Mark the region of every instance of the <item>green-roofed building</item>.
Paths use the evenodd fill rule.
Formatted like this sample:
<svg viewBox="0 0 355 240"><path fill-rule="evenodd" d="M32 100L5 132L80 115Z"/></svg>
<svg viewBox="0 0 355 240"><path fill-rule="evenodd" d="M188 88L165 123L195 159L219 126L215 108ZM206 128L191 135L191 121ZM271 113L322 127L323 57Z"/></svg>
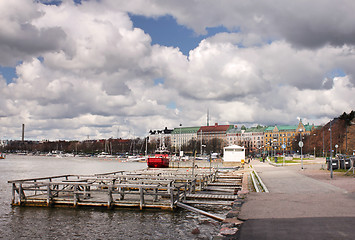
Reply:
<svg viewBox="0 0 355 240"><path fill-rule="evenodd" d="M260 153L263 151L264 139L264 132L267 127L261 126L257 125L259 126L247 128L244 126L241 127L241 129L235 128L229 129L226 134L226 139L229 145L235 145L244 146L247 155L252 154L250 155L255 155Z"/></svg>
<svg viewBox="0 0 355 240"><path fill-rule="evenodd" d="M178 128L174 128L174 129L171 134L171 143L174 147L176 151L176 152L180 150L182 145L187 144L190 140L195 139L197 139L197 134L198 130L202 127L180 127Z"/></svg>
<svg viewBox="0 0 355 240"><path fill-rule="evenodd" d="M293 141L295 141L296 136L301 135L301 136L306 135L310 135L311 131L315 129L314 125L303 124L301 120L298 125L278 125L271 127L267 127L264 132L265 145L264 146L265 151L272 152L282 152L291 153L295 151L293 148Z"/></svg>

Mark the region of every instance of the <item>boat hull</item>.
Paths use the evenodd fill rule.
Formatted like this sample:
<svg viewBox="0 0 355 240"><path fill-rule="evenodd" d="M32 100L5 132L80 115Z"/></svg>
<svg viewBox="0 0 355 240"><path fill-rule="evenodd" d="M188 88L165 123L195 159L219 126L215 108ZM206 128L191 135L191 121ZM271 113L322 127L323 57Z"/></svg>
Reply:
<svg viewBox="0 0 355 240"><path fill-rule="evenodd" d="M168 168L169 166L169 160L168 158L156 157L150 157L147 159L147 163L148 167L153 168Z"/></svg>

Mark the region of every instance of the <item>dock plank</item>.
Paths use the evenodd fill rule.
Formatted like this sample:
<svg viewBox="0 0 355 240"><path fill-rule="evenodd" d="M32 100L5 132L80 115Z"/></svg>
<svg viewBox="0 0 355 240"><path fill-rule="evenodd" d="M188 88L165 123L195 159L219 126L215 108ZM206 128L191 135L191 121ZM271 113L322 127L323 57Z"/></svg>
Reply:
<svg viewBox="0 0 355 240"><path fill-rule="evenodd" d="M200 199L213 199L230 200L234 200L238 198L238 196L236 195L229 195L205 194L192 194L188 193L187 195L186 193L186 198L191 199L191 198Z"/></svg>

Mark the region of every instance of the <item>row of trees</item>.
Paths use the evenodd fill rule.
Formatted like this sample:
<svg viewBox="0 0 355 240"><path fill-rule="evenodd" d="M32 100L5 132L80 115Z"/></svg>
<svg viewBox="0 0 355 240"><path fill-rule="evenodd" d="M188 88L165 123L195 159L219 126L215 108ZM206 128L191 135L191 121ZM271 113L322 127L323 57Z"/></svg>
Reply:
<svg viewBox="0 0 355 240"><path fill-rule="evenodd" d="M134 139L118 139L75 141L23 141L9 141L6 145L1 147L0 151L5 152L23 152L40 153L59 152L79 154L97 154L103 152L117 155L134 154L139 154L144 155L147 150L148 155L154 153L159 148L160 144L159 140L156 141L146 142L146 138L138 138ZM191 140L186 144L182 146L181 150L188 154L192 155L193 152L199 153L202 148L204 154L205 153L209 154L213 152L222 153L224 145L223 140L215 138L207 142L204 142L201 148L201 142L196 140ZM175 149L171 144L170 140L165 140L166 149L172 153L178 154L179 149Z"/></svg>
<svg viewBox="0 0 355 240"><path fill-rule="evenodd" d="M21 141L10 141L5 145L0 145L0 151L13 152L37 152L46 153L54 151L60 151L70 153L97 154L97 153L106 152L118 155L129 154L145 154L146 149L148 154L154 153L154 151L160 147L160 140L146 142L146 138L137 138L135 139L108 139L98 140L76 141ZM315 130L309 135L302 136L302 141L304 142L303 153L315 154L318 156L329 156L330 150L330 125L331 123L332 147L335 153L352 154L355 149L355 124L354 122L355 112L353 110L348 114L344 113L322 127ZM179 149L175 149L169 138L165 140L166 149L173 153L178 154L179 150L183 150L185 154L192 155L194 152L200 154L223 153L223 148L226 144L222 139L216 138L203 142L193 139ZM247 143L242 143L239 145L245 145L247 154L253 154L252 146ZM300 151L298 144L300 137L296 136L292 149ZM334 148L336 144L339 148Z"/></svg>
<svg viewBox="0 0 355 240"><path fill-rule="evenodd" d="M344 154L351 155L355 149L355 127L354 122L355 112L353 110L348 114L344 113L340 116L327 123L327 124L320 128L315 129L310 135L303 136L302 140L304 143L303 152L305 153L316 154L316 156L325 156L325 157L330 155L330 149L332 149L334 154L339 153ZM296 149L300 151L300 147L297 145L300 139L297 135L297 140L293 144L293 149ZM332 139L332 147L330 144L330 139Z"/></svg>

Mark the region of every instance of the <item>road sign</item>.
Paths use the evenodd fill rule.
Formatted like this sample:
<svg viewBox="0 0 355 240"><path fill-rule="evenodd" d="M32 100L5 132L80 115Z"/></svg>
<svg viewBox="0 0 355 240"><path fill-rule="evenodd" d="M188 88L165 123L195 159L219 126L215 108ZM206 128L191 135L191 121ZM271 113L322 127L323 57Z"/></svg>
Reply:
<svg viewBox="0 0 355 240"><path fill-rule="evenodd" d="M286 147L286 145L284 144L282 144L282 148L285 149Z"/></svg>
<svg viewBox="0 0 355 240"><path fill-rule="evenodd" d="M301 149L304 145L302 141L301 140L298 144L300 148L301 146Z"/></svg>

